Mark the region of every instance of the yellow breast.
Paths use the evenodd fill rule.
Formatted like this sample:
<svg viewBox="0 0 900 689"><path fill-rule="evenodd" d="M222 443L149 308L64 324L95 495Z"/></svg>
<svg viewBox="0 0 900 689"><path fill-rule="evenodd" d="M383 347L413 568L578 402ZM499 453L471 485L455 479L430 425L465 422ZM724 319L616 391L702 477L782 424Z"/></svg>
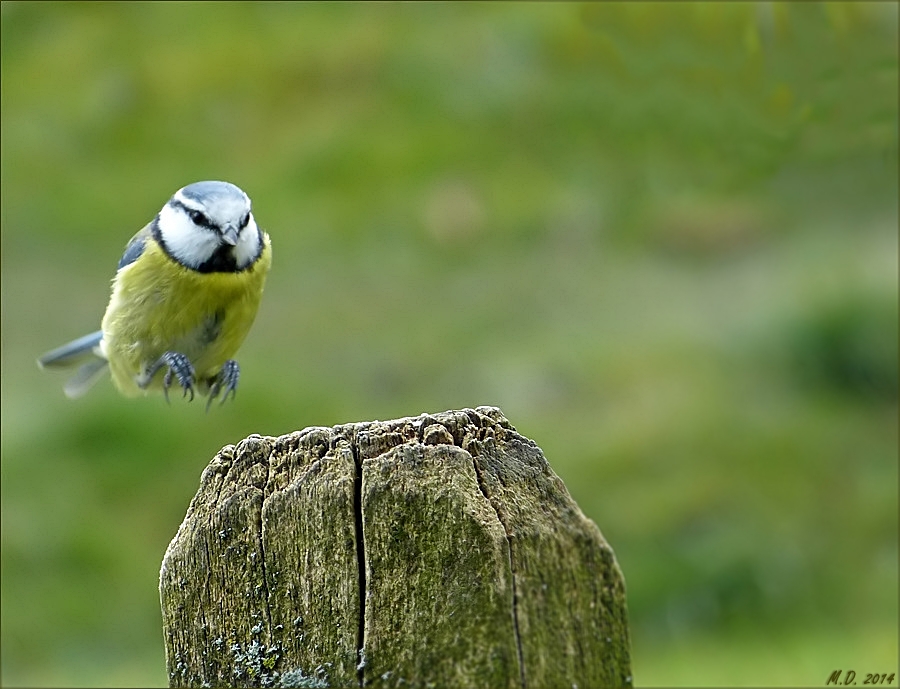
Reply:
<svg viewBox="0 0 900 689"><path fill-rule="evenodd" d="M119 270L114 279L111 299L102 323L103 343L115 386L124 394L135 395L142 390L137 381L164 352L173 351L186 355L193 364L198 380L215 376L226 361L234 356L254 321L271 261L271 244L268 236L264 234L264 248L258 260L242 272L202 273L186 268L167 256L154 240L148 239L143 253L138 260ZM161 389L164 372L160 372L146 389Z"/></svg>

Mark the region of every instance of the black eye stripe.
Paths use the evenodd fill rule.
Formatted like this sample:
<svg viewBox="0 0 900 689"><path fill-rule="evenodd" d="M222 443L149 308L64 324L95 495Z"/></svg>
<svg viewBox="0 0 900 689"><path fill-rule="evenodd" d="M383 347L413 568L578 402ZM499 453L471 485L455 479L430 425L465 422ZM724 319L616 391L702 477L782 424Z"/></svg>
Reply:
<svg viewBox="0 0 900 689"><path fill-rule="evenodd" d="M214 223L201 211L188 206L176 199L172 199L169 204L172 206L181 209L190 219L195 225L209 229L215 229Z"/></svg>
<svg viewBox="0 0 900 689"><path fill-rule="evenodd" d="M219 230L218 225L209 218L206 214L199 210L188 206L177 199L172 199L168 205L181 209L196 226L212 230ZM253 213L249 211L240 218L239 228L244 229L249 223Z"/></svg>
<svg viewBox="0 0 900 689"><path fill-rule="evenodd" d="M211 228L212 224L208 217L201 212L196 210L191 210L193 211L189 211L189 216L194 224L202 227Z"/></svg>

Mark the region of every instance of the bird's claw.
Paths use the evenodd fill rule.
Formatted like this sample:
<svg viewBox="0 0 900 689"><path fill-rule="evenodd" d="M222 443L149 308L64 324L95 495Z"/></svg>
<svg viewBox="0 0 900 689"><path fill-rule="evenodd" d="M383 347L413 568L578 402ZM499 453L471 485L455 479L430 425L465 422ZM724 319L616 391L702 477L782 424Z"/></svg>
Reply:
<svg viewBox="0 0 900 689"><path fill-rule="evenodd" d="M188 357L178 352L165 352L153 365L148 372L147 377L148 382L164 366L169 367L163 380L163 391L165 399L169 403L168 390L172 384L174 376L183 391L183 397L190 395L191 402L195 395L193 386L195 377L194 369Z"/></svg>
<svg viewBox="0 0 900 689"><path fill-rule="evenodd" d="M224 404L230 393L233 399L236 395L236 389L240 374L240 368L238 364L235 360L227 360L215 378L211 380L208 400L206 409L208 410L215 399L222 393L220 404Z"/></svg>

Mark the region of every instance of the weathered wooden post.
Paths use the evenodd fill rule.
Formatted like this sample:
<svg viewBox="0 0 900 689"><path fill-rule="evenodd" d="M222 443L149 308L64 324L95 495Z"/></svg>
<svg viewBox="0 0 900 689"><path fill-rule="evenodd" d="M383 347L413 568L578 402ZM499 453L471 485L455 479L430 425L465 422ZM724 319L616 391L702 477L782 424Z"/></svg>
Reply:
<svg viewBox="0 0 900 689"><path fill-rule="evenodd" d="M169 686L304 686L569 687L630 686L630 646L623 578L612 551L593 522L583 515L534 442L518 434L497 408L481 407L383 422L376 421L305 430L277 438L254 436L222 449L202 474L201 485L162 563L160 586Z"/></svg>

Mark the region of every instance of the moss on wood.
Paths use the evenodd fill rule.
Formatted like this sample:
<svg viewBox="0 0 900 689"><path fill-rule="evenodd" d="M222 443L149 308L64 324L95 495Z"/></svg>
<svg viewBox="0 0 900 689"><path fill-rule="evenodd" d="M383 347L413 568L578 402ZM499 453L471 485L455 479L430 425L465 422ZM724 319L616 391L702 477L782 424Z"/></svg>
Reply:
<svg viewBox="0 0 900 689"><path fill-rule="evenodd" d="M221 451L202 474L201 485L165 557L159 579L170 686L447 686L462 687L625 686L631 684L630 651L623 578L611 550L595 525L582 514L536 444L517 433L497 408L484 407L382 422L367 422L306 430L277 438L254 436Z"/></svg>

